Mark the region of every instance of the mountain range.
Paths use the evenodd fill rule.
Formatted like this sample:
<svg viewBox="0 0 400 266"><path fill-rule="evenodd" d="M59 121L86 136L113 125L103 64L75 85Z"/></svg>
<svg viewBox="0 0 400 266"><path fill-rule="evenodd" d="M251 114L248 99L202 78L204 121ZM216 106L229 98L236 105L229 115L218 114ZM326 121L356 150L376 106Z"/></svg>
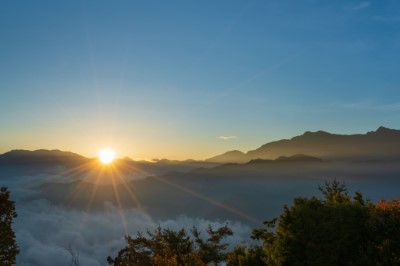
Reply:
<svg viewBox="0 0 400 266"><path fill-rule="evenodd" d="M199 167L216 166L217 164L234 163L246 163L257 160L270 160L290 158L290 160L309 159L313 157L324 160L331 161L400 161L400 130L379 127L376 131L371 131L364 134L355 134L347 135L335 134L323 131L310 132L308 131L301 135L288 139L284 139L267 143L256 149L245 153L237 150L229 151L223 154L212 157L203 161L188 160L180 161L172 161L164 159L152 162L138 161L134 161L128 158L118 160L127 163L133 163L148 166L155 166L182 167L186 166L186 169ZM41 150L33 151L23 150L13 150L0 155L0 165L10 165L51 164L55 163L66 164L79 164L94 160L91 158L87 158L75 153L56 150ZM301 156L310 156L305 159Z"/></svg>
<svg viewBox="0 0 400 266"><path fill-rule="evenodd" d="M400 160L400 130L391 129L383 127L379 127L376 131L372 131L365 134L356 134L348 135L334 134L323 131L311 132L308 131L301 135L291 138L267 143L256 149L245 153L235 150L207 159L206 162L221 163L245 163L257 159L275 159L282 156L292 156L298 154L303 154L320 158L326 160L340 161L377 160L385 161L390 160Z"/></svg>
<svg viewBox="0 0 400 266"><path fill-rule="evenodd" d="M55 150L43 150L33 151L15 150L0 155L0 182L15 182L15 188L21 189L26 194L20 202L24 204L43 199L56 206L94 212L105 210L111 205L121 209L137 208L143 210L156 220L176 218L183 215L208 219L231 219L253 224L265 218L272 218L280 212L282 205L288 204L294 195L305 196L314 195L316 188L326 180L338 179L345 181L351 191L363 190L370 199L377 200L383 196L390 197L398 194L400 166L400 131L381 127L376 130L365 134L341 135L321 131L305 133L292 139L270 142L253 151L245 153L236 151L214 157L205 161L178 161L160 160L152 162L136 161L126 158L116 160L108 170L97 162L95 158L86 158L74 153ZM27 181L23 187L18 184Z"/></svg>
<svg viewBox="0 0 400 266"><path fill-rule="evenodd" d="M78 154L70 152L57 150L49 150L41 149L33 151L25 150L13 150L0 155L0 164L7 164L16 165L20 164L24 165L31 164L39 164L62 163L69 163L71 162L80 163L89 159Z"/></svg>

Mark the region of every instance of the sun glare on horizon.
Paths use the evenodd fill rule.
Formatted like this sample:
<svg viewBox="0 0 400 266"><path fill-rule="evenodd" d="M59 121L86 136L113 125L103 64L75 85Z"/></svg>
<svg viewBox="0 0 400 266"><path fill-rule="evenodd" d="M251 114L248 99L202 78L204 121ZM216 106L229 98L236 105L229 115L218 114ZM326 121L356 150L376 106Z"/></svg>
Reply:
<svg viewBox="0 0 400 266"><path fill-rule="evenodd" d="M115 152L113 150L109 149L102 149L99 153L98 155L100 162L104 164L108 164L112 163L112 162L115 158Z"/></svg>

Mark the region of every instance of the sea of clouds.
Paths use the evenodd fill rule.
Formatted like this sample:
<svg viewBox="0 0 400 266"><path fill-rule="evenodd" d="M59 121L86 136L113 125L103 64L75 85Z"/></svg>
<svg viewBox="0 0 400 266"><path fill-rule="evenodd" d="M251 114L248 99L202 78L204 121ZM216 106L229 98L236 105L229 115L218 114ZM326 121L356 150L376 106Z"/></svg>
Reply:
<svg viewBox="0 0 400 266"><path fill-rule="evenodd" d="M159 225L163 228L179 229L184 228L188 231L195 226L204 232L209 225L215 227L224 226L227 222L235 234L225 240L232 245L250 241L252 226L237 221L217 220L208 220L201 217L189 217L185 216L173 217L163 220L157 220L146 213L146 209L128 209L120 210L110 203L105 201L103 210L87 212L71 208L67 209L58 205L54 205L44 199L28 200L26 199L38 192L38 186L47 182L64 182L69 181L53 173L44 173L32 175L15 175L13 171L4 171L0 169L0 186L7 186L11 193L11 198L16 201L16 208L18 215L13 225L20 251L17 260L17 265L37 265L41 266L70 265L70 255L67 249L72 248L79 257L80 266L108 265L107 260L108 255L114 257L126 244L124 239L125 235L135 235L139 232L151 231ZM365 197L374 201L382 198L391 199L398 196L400 184L397 172L384 173L384 168L381 167L369 175L361 174L366 178L360 178L361 175L351 174L348 178L344 178L351 194L358 190L362 191ZM267 201L264 207L277 205L282 208L284 200L279 201L279 197L286 196L290 198L301 195L305 196L318 195L318 185L324 185L318 180L298 180L298 182L289 182L283 181L275 185L269 181L263 188L262 193L273 196L275 200ZM245 187L249 192L261 185L256 183ZM244 179L247 184L250 180ZM254 199L259 202L258 197Z"/></svg>
<svg viewBox="0 0 400 266"><path fill-rule="evenodd" d="M115 256L120 249L126 245L124 236L152 230L159 225L163 228L179 229L184 227L188 232L194 225L204 232L209 224L213 227L224 226L227 222L230 228L234 231L234 235L225 240L231 244L237 244L249 240L252 228L239 222L231 221L211 221L196 217L171 217L171 219L156 221L143 210L133 209L120 210L106 201L104 211L89 212L73 209L67 209L54 205L43 199L31 201L24 200L29 196L36 193L35 187L43 182L54 181L52 177L44 175L36 176L21 176L10 178L0 177L0 186L7 186L10 190L12 199L16 201L16 207L18 216L14 221L13 227L16 234L17 242L20 248L20 253L17 258L17 265L38 265L42 266L69 265L71 257L67 249L72 249L79 257L80 265L94 266L107 265L107 256Z"/></svg>

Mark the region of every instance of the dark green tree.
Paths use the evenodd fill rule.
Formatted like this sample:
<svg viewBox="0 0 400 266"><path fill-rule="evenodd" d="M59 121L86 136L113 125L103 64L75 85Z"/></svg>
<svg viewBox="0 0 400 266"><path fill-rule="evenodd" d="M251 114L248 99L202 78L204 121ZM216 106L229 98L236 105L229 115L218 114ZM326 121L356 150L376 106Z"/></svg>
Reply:
<svg viewBox="0 0 400 266"><path fill-rule="evenodd" d="M226 253L227 244L222 242L223 238L233 233L226 225L215 230L209 227L207 231L208 237L204 241L198 229L192 228L192 239L184 230L176 231L157 229L152 233L148 232L146 237L139 233L136 238L127 237L128 245L118 253L116 258L108 258L109 263L116 266L125 265L173 265L215 265L221 262L225 261L228 266L301 265L400 265L400 201L396 200L389 201L381 200L375 204L364 200L362 194L357 191L352 198L348 193L345 185L335 180L319 188L323 196L322 198L295 198L291 206L285 206L282 214L277 218L264 222L264 227L253 230L252 238L262 242L262 246L252 245L248 246L244 244L234 247L233 251Z"/></svg>
<svg viewBox="0 0 400 266"><path fill-rule="evenodd" d="M266 263L266 259L265 254L263 248L259 246L255 246L251 245L248 247L244 244L240 245L238 245L234 247L233 251L229 253L227 257L226 262L228 266L263 266L267 265Z"/></svg>
<svg viewBox="0 0 400 266"><path fill-rule="evenodd" d="M226 258L225 250L228 244L222 244L221 240L227 236L232 235L232 231L226 225L215 230L209 227L207 233L209 237L205 241L201 239L200 234L197 228L193 227L192 232L194 240L188 234L184 229L178 231L174 231L170 229L163 229L159 227L152 232L148 231L146 236L139 232L136 237L126 236L127 246L120 250L118 254L115 258L107 257L108 263L115 266L130 266L136 265L140 266L155 265L175 266L182 265L202 266L212 262L220 262Z"/></svg>
<svg viewBox="0 0 400 266"><path fill-rule="evenodd" d="M207 232L208 236L209 236L207 240L204 240L201 238L199 230L193 226L192 233L195 238L195 242L198 246L198 252L203 262L216 264L226 259L227 254L224 252L229 245L226 243L221 243L222 239L233 234L232 230L226 225L215 230L213 230L211 226L208 227Z"/></svg>
<svg viewBox="0 0 400 266"><path fill-rule="evenodd" d="M369 227L370 254L371 261L372 259L377 263L374 265L400 265L400 201L396 200L389 201L381 200L374 205L370 206L371 215L368 224Z"/></svg>
<svg viewBox="0 0 400 266"><path fill-rule="evenodd" d="M264 241L264 248L268 265L372 265L368 253L369 228L366 222L370 217L369 207L364 201L361 194L356 194L355 199L351 199L344 185L336 181L333 181L320 188L324 199L310 198L295 198L292 207L285 206L283 214L278 219L265 223L265 228L253 230L253 238Z"/></svg>
<svg viewBox="0 0 400 266"><path fill-rule="evenodd" d="M12 228L13 218L17 217L17 214L15 210L15 202L10 199L10 193L6 187L1 187L0 190L0 262L2 266L7 266L15 264L16 260L16 256L18 255L19 251L15 238L15 234Z"/></svg>

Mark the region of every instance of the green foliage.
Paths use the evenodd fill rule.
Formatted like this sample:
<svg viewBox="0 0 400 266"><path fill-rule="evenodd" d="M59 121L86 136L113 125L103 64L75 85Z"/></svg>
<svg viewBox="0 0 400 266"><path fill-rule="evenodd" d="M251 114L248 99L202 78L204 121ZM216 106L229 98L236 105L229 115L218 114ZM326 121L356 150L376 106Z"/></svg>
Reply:
<svg viewBox="0 0 400 266"><path fill-rule="evenodd" d="M263 241L264 254L268 265L400 265L400 204L381 202L375 205L364 200L360 192L356 192L353 199L349 196L345 185L336 181L328 182L320 190L323 195L323 199L311 198L295 198L291 207L285 206L283 214L277 219L264 223L266 227L253 230L253 238Z"/></svg>
<svg viewBox="0 0 400 266"><path fill-rule="evenodd" d="M13 218L17 217L17 214L15 210L15 203L9 199L10 194L6 187L1 187L0 192L0 262L2 266L6 266L15 264L16 258L19 252L19 249L16 243L15 236L12 226Z"/></svg>
<svg viewBox="0 0 400 266"><path fill-rule="evenodd" d="M203 262L211 262L218 263L226 259L226 254L222 252L226 250L228 244L222 244L221 241L224 238L233 234L232 230L226 225L214 231L210 225L207 230L209 237L205 242L200 236L200 233L197 228L193 227L192 233L195 238L195 243L199 246L198 252Z"/></svg>
<svg viewBox="0 0 400 266"><path fill-rule="evenodd" d="M246 245L239 245L235 247L234 247L233 251L228 254L226 262L228 266L262 266L267 265L266 263L266 259L264 251L262 247L258 246L254 246L246 247Z"/></svg>
<svg viewBox="0 0 400 266"><path fill-rule="evenodd" d="M209 238L203 239L197 228L191 229L192 239L184 230L176 231L157 229L152 233L147 231L147 238L139 233L136 238L126 237L128 245L118 253L116 258L108 258L109 263L116 266L127 265L213 265L225 261L228 266L239 266L292 265L400 265L400 201L380 201L375 204L364 200L362 194L358 192L352 197L348 194L345 184L336 181L326 182L324 186L319 188L324 198L295 198L291 206L285 206L282 214L277 218L264 222L264 228L253 229L252 238L261 242L261 246L253 245L247 246L243 244L236 246L231 252L226 253L227 244L221 243L222 239L233 233L226 225L217 229L208 228L207 233Z"/></svg>
<svg viewBox="0 0 400 266"><path fill-rule="evenodd" d="M333 203L334 202L336 203L349 202L350 198L348 194L347 189L344 183L340 183L339 181L335 180L331 181L333 182L326 181L324 186L323 187L319 186L319 189L324 196L325 201Z"/></svg>
<svg viewBox="0 0 400 266"><path fill-rule="evenodd" d="M370 207L371 212L371 216L368 222L370 230L370 246L373 247L374 257L377 265L400 265L400 202L397 200L388 201L382 200Z"/></svg>
<svg viewBox="0 0 400 266"><path fill-rule="evenodd" d="M140 233L134 238L127 236L126 239L128 245L120 251L115 258L108 257L108 261L110 265L119 266L124 266L137 265L141 266L154 265L188 265L195 266L206 265L209 263L217 263L226 259L225 249L227 248L227 244L220 243L222 239L232 234L231 229L226 225L215 230L210 225L207 230L208 240L203 240L200 236L200 232L194 226L191 232L194 238L194 242L183 228L177 232L169 229L162 229L159 227L153 232L148 231L146 236Z"/></svg>

